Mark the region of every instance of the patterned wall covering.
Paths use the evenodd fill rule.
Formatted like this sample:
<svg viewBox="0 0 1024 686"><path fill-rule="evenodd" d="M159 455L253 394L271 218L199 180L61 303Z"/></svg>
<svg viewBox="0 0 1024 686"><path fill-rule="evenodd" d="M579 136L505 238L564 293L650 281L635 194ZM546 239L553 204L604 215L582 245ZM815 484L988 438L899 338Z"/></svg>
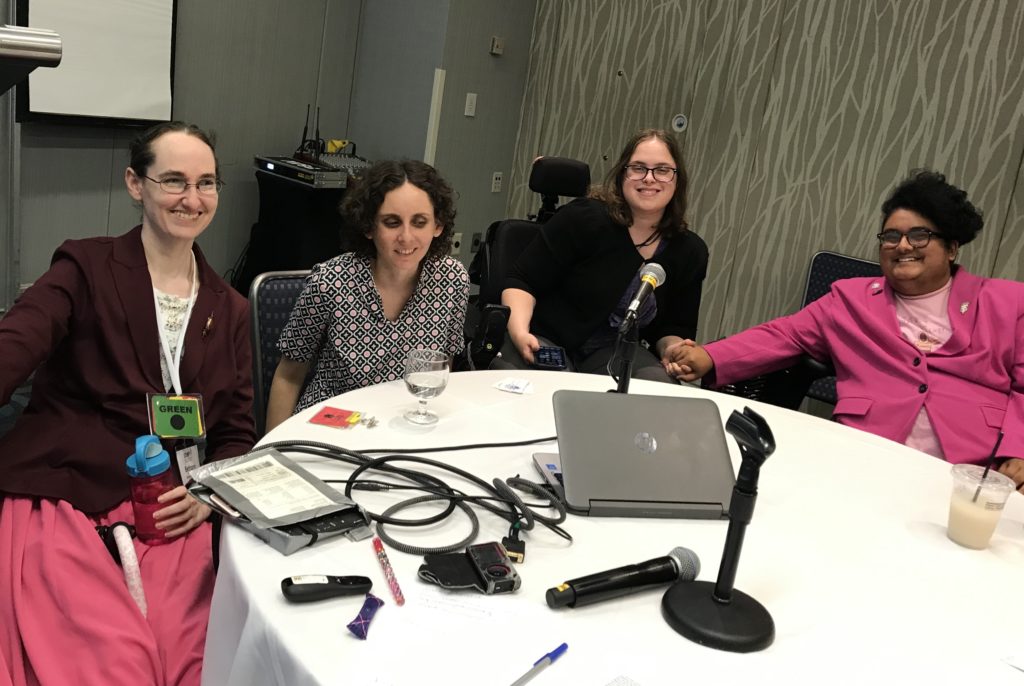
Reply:
<svg viewBox="0 0 1024 686"><path fill-rule="evenodd" d="M917 167L943 170L951 181L966 188L987 217L986 231L962 252L963 264L976 273L1024 280L1024 184L1019 183L1024 146L1024 4L1014 0L870 0L854 3L832 0L681 0L665 2L620 0L540 0L509 205L509 216L522 216L537 204L524 182L535 154L558 154L586 160L600 178L631 131L644 126L667 127L674 112L686 113L691 125L680 137L690 172L690 224L710 245L712 260L703 299L700 339L712 339L799 308L807 264L815 251L827 249L862 257L877 257L878 206L897 181Z"/></svg>

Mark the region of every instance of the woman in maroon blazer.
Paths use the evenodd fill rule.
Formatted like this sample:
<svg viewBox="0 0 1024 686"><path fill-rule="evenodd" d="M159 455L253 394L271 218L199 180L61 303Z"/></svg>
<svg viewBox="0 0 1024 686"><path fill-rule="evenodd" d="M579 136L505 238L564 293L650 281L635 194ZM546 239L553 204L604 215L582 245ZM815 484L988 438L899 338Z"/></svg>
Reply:
<svg viewBox="0 0 1024 686"><path fill-rule="evenodd" d="M125 463L137 436L149 433L146 393L184 392L202 394L207 426L206 460L245 453L254 444L248 304L212 270L194 242L214 218L221 184L212 143L202 130L179 121L155 126L134 140L125 177L129 193L142 207L142 224L122 236L67 241L55 252L51 267L19 300L0 323L0 405L35 371L31 402L0 447L0 684L199 683L213 575L210 554L209 510L178 487L160 497L165 506L156 515L168 541L155 547L135 541L148 613L144 613L129 593L123 574L97 533L97 526L133 520Z"/></svg>

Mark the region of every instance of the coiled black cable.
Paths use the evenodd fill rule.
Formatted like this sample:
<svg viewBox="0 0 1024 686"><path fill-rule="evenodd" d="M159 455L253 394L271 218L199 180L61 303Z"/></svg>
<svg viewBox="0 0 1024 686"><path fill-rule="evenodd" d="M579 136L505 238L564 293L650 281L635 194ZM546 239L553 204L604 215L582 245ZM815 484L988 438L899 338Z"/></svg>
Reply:
<svg viewBox="0 0 1024 686"><path fill-rule="evenodd" d="M324 443L309 441L279 441L259 447L310 454L355 465L355 469L345 482L344 494L351 499L353 490L361 490L358 484L366 484L369 490L389 490L393 487L420 490L428 494L403 501L378 514L365 510L371 520L377 523L378 534L391 545L402 551L422 554L433 552L457 550L472 542L478 532L479 524L468 504L474 504L508 521L515 529L530 530L539 522L570 542L572 537L558 525L566 520L566 509L556 496L544 486L515 476L506 480L496 479L490 484L473 474L452 465L417 455L405 450L383 450L355 451ZM400 543L383 530L382 525L407 526L425 526L439 522L451 515L457 507L467 512L473 524L473 530L469 538L454 545L437 548L422 548ZM452 473L479 487L486 495L472 496L453 488L439 478L420 471L398 467L391 463L398 461L419 463ZM408 506L431 500L447 501L447 506L438 513L418 519L400 519L392 515ZM521 446L550 441L553 437L515 442L428 448L416 452L443 452L461 450ZM515 492L514 487L546 499L542 506L555 509L557 514L553 517L539 514ZM360 476L370 470L375 470L408 480L414 486L404 486L371 480L359 480ZM367 453L391 453L372 458Z"/></svg>

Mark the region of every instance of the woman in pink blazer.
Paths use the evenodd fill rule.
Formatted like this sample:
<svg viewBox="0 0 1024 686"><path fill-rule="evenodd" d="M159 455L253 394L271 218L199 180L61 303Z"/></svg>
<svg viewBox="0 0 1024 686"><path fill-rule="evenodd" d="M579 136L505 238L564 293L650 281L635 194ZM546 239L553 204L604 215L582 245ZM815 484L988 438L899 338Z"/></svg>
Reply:
<svg viewBox="0 0 1024 686"><path fill-rule="evenodd" d="M968 200L965 192L947 183L942 174L922 170L903 182L883 205L878 257L884 278L853 278L834 282L830 293L792 315L782 317L702 347L690 341L665 368L679 379L691 381L713 372L713 385L723 385L792 365L802 354L832 362L836 369L838 401L833 415L837 421L905 444L954 463L985 463L1002 432L1000 469L1024 489L1024 432L1024 283L975 276L955 263L960 248L974 239L983 227L982 215Z"/></svg>

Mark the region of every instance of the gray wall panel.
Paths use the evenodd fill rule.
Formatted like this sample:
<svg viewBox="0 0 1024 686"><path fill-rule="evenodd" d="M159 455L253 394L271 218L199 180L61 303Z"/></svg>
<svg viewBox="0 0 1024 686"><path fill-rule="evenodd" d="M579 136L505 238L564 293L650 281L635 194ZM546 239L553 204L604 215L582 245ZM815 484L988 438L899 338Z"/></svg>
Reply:
<svg viewBox="0 0 1024 686"><path fill-rule="evenodd" d="M112 232L108 222L112 193L112 175L113 133L108 129L30 124L21 125L21 279L23 283L35 279L47 269L54 249L66 239L115 234L128 230L128 225ZM113 191L127 195L122 181Z"/></svg>
<svg viewBox="0 0 1024 686"><path fill-rule="evenodd" d="M821 248L869 258L875 254L879 202L912 167L931 166L945 172L953 182L966 187L989 219L986 231L962 252L965 265L976 272L1024 279L1024 241L1018 176L1024 151L1024 4L1007 0L873 0L861 3L809 0L635 3L624 0L541 0L513 175L512 213L522 214L536 203L524 186L533 154L556 153L587 160L598 172L637 123L666 125L671 93L692 122L683 140L691 178L691 225L712 247L711 273L706 281L700 338L711 339L798 308L809 257ZM642 57L657 54L667 57L661 64Z"/></svg>
<svg viewBox="0 0 1024 686"><path fill-rule="evenodd" d="M473 233L483 233L490 223L505 216L513 154L527 72L535 9L533 1L507 2L503 0L451 0L443 63L446 70L445 88L434 164L459 193L456 229L464 235L460 258L467 263L471 258L471 238ZM491 35L505 38L505 50L503 56L493 56L488 53ZM466 92L478 94L476 117L465 117L464 111ZM491 193L491 176L496 170L503 173L503 187L500 193Z"/></svg>
<svg viewBox="0 0 1024 686"><path fill-rule="evenodd" d="M356 141L360 155L374 160L400 158L423 159L435 68L442 66L449 0L370 0L363 4L349 123L349 137Z"/></svg>

